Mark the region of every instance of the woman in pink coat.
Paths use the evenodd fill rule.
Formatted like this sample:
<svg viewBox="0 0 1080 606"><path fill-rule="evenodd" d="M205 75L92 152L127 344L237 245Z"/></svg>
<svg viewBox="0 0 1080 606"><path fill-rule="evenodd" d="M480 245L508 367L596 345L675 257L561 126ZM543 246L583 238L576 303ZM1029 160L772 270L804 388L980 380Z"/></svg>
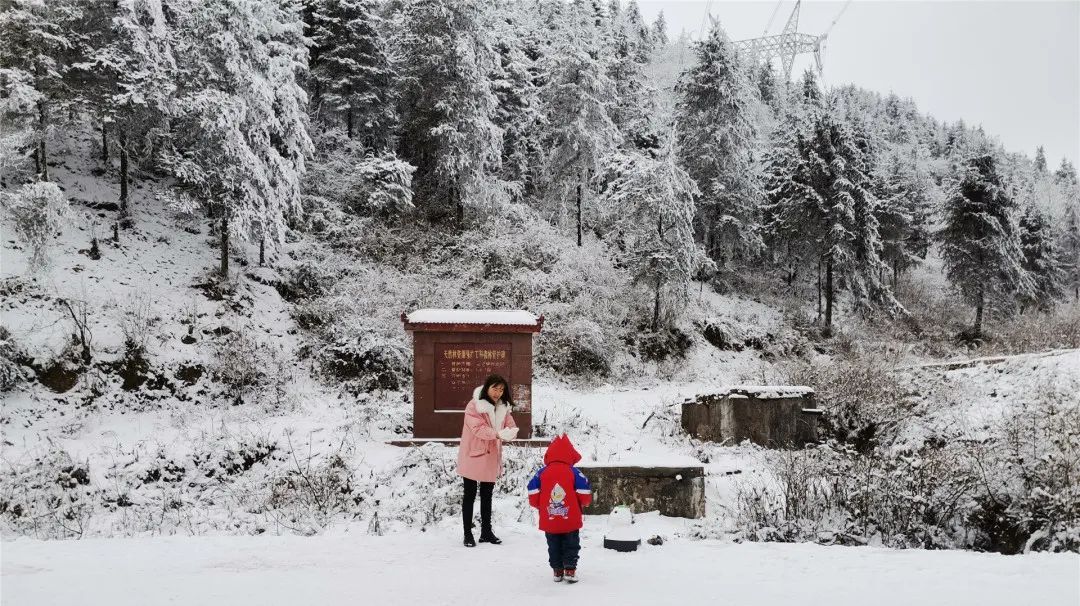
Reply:
<svg viewBox="0 0 1080 606"><path fill-rule="evenodd" d="M458 456L458 474L463 477L464 495L462 510L464 529L464 546L475 547L476 543L472 535L473 508L478 485L481 498L481 533L479 541L500 545L501 541L493 534L491 523L493 485L502 472L502 442L514 439L518 430L510 411L513 405L507 383L500 375L490 375L482 386L475 389L471 402L466 406L462 433Z"/></svg>

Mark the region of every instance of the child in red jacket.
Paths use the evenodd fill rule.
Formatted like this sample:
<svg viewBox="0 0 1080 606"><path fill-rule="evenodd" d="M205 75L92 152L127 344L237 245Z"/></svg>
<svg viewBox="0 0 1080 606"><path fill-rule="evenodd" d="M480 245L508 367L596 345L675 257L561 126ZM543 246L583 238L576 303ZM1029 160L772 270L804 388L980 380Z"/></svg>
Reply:
<svg viewBox="0 0 1080 606"><path fill-rule="evenodd" d="M577 582L576 571L580 546L579 531L582 526L582 509L591 503L591 489L589 481L574 465L582 458L565 434L554 439L545 453L544 465L528 483L530 505L539 510L539 529L545 532L548 546L549 563L554 572L554 581Z"/></svg>

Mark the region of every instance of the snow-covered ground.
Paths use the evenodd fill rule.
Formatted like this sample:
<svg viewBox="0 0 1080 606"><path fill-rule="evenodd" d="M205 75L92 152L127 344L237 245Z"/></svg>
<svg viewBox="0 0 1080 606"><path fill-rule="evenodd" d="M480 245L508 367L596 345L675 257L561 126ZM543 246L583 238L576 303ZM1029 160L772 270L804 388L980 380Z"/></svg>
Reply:
<svg viewBox="0 0 1080 606"><path fill-rule="evenodd" d="M601 548L603 518L588 518L579 568L580 582L572 586L551 582L542 534L524 527L502 532L504 545L464 549L456 531L410 532L379 537L360 532L306 538L293 536L103 539L44 542L22 539L3 545L2 594L4 605L147 606L161 604L295 605L300 604L541 604L564 603L607 604L790 604L844 606L962 606L1074 606L1080 602L1080 557L1075 554L1033 554L1015 557L956 551L891 550L774 543L667 542L659 546L644 545L635 553L619 553ZM642 520L646 532L661 520Z"/></svg>

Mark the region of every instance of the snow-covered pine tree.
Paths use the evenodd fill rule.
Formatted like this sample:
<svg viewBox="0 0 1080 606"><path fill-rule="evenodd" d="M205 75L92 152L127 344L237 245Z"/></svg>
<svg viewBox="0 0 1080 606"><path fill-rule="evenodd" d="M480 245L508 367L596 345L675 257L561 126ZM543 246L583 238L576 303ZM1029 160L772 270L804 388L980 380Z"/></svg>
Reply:
<svg viewBox="0 0 1080 606"><path fill-rule="evenodd" d="M665 47L669 44L669 39L667 31L667 25L663 10L660 10L651 28L652 39L657 46L661 48Z"/></svg>
<svg viewBox="0 0 1080 606"><path fill-rule="evenodd" d="M1047 160L1044 147L1040 145L1037 148L1034 161L1034 167L1036 172L1041 175L1046 174L1048 170Z"/></svg>
<svg viewBox="0 0 1080 606"><path fill-rule="evenodd" d="M726 260L736 255L748 255L760 250L759 215L761 198L760 169L756 159L757 132L753 121L754 97L753 85L739 61L732 45L718 24L714 24L707 38L694 46L695 63L681 75L677 88L676 124L680 165L684 166L701 190L698 208L706 252L715 260Z"/></svg>
<svg viewBox="0 0 1080 606"><path fill-rule="evenodd" d="M32 116L34 145L33 159L37 178L42 181L49 181L47 143L58 108L71 101L64 78L71 60L75 34L75 25L81 16L83 6L75 0L53 0L47 3L35 0L0 0L0 68L11 70L9 78L23 80L18 73L29 74L36 94ZM26 123L31 116L22 116L16 121ZM19 108L22 104L15 104L11 107Z"/></svg>
<svg viewBox="0 0 1080 606"><path fill-rule="evenodd" d="M1020 246L1023 255L1022 266L1032 280L1032 290L1021 294L1019 301L1021 313L1031 307L1043 311L1049 310L1063 295L1063 285L1065 274L1062 264L1062 252L1058 246L1058 240L1049 221L1043 212L1033 204L1026 204L1018 221Z"/></svg>
<svg viewBox="0 0 1080 606"><path fill-rule="evenodd" d="M1080 302L1080 200L1074 198L1068 202L1064 216L1064 223L1062 227L1061 242L1059 248L1061 252L1061 264L1065 274L1064 287L1072 291L1074 302Z"/></svg>
<svg viewBox="0 0 1080 606"><path fill-rule="evenodd" d="M1032 282L1023 267L1024 258L1014 216L1016 202L1007 196L993 154L982 153L967 160L962 166L963 172L945 202L943 226L937 233L947 279L957 288L966 301L975 307L976 313L970 337L976 339L981 338L985 308L1024 296L1032 290Z"/></svg>
<svg viewBox="0 0 1080 606"><path fill-rule="evenodd" d="M134 152L148 160L154 148L152 140L167 136L167 121L171 111L171 101L176 88L176 66L161 0L135 0L122 3L95 3L88 6L83 39L79 47L80 61L71 67L78 81L76 92L86 99L100 117L102 136L102 157L108 168L108 124L113 125L120 162L120 187L119 202L123 213L128 211L130 175L130 156Z"/></svg>
<svg viewBox="0 0 1080 606"><path fill-rule="evenodd" d="M659 133L654 131L655 118L659 111L656 91L649 83L645 71L646 64L641 61L640 40L628 30L626 21L614 24L612 55L607 72L614 85L616 97L610 111L611 118L626 145L639 149L656 148L659 144Z"/></svg>
<svg viewBox="0 0 1080 606"><path fill-rule="evenodd" d="M869 305L880 306L892 315L909 316L881 280L880 236L875 212L877 201L872 190L873 183L866 172L869 162L864 156L866 151L843 118L834 100L823 105L808 104L806 118L789 117L777 128L793 133L779 136L781 144L769 155L766 181L769 200L764 209L771 241L790 241L793 255L811 254L818 262L820 291L824 298L823 320L826 331L831 330L838 276L843 276L856 308Z"/></svg>
<svg viewBox="0 0 1080 606"><path fill-rule="evenodd" d="M883 173L875 176L875 197L879 200L875 210L881 242L881 259L892 275L892 290L896 292L900 275L909 268L919 264L925 258L928 246L927 223L927 211L929 203L926 179L908 158L893 153Z"/></svg>
<svg viewBox="0 0 1080 606"><path fill-rule="evenodd" d="M545 84L540 94L548 127L544 139L547 155L543 163L543 177L545 184L545 198L553 204L561 223L565 224L570 205L574 203L578 246L582 243L584 207L589 203L586 197L592 180L599 172L603 158L619 143L620 135L609 114L609 104L614 96L614 86L600 61L595 32L587 17L574 5L570 5L560 40L545 59L543 67Z"/></svg>
<svg viewBox="0 0 1080 606"><path fill-rule="evenodd" d="M498 101L494 122L502 130L501 177L507 184L512 184L512 191L516 199L535 189L534 178L535 161L539 153L539 127L542 120L538 83L539 68L538 61L544 51L539 21L529 5L523 2L507 2L494 7L493 28L493 46L499 60L490 76L492 89Z"/></svg>
<svg viewBox="0 0 1080 606"><path fill-rule="evenodd" d="M400 114L402 128L398 155L416 167L413 185L416 203L434 220L451 220L464 224L466 208L491 208L507 194L506 185L498 178L504 136L495 122L498 105L489 77L495 68L497 56L491 46L485 4L479 0L407 0L394 16L395 46L401 71Z"/></svg>
<svg viewBox="0 0 1080 606"><path fill-rule="evenodd" d="M299 82L306 68L306 50L298 5L292 1L260 0L238 3L227 0L177 0L169 4L176 21L176 58L180 75L170 147L163 151L163 162L195 198L204 204L218 224L221 246L220 274L228 276L230 234L235 230L239 234L277 243L284 237L286 216L299 211L300 179L312 147L306 124L306 95Z"/></svg>
<svg viewBox="0 0 1080 606"><path fill-rule="evenodd" d="M19 68L0 68L0 180L5 185L9 184L11 176L8 171L29 163L28 157L36 152L34 144L34 116L41 94L33 85L33 75Z"/></svg>
<svg viewBox="0 0 1080 606"><path fill-rule="evenodd" d="M656 46L651 29L642 16L636 0L629 0L624 15L626 27L629 34L633 41L633 47L638 56L635 58L641 63L649 63Z"/></svg>
<svg viewBox="0 0 1080 606"><path fill-rule="evenodd" d="M762 62L758 67L756 71L756 82L758 93L763 103L774 112L778 114L781 110L784 96L777 78L775 69L771 62Z"/></svg>
<svg viewBox="0 0 1080 606"><path fill-rule="evenodd" d="M676 164L674 141L670 137L662 149L642 152L632 151L617 154L611 158L609 172L611 176L601 200L602 215L610 227L636 283L648 285L653 291L653 309L651 328L655 332L660 328L663 317L669 325L685 304L689 282L707 258L693 238L694 201L699 192L692 178ZM663 300L667 301L666 309L661 308Z"/></svg>
<svg viewBox="0 0 1080 606"><path fill-rule="evenodd" d="M307 0L304 13L306 30L313 49L311 64L311 88L319 92L319 99L325 103L329 111L324 112L338 118L350 138L357 137L366 148L378 155L391 147L396 124L394 76L388 53L388 44L383 35L384 28L377 0Z"/></svg>
<svg viewBox="0 0 1080 606"><path fill-rule="evenodd" d="M1062 213L1063 221L1061 238L1062 264L1066 273L1066 288L1072 290L1074 301L1080 301L1080 186L1075 168L1067 159L1063 159L1061 164L1054 174L1054 183L1061 193L1064 209Z"/></svg>

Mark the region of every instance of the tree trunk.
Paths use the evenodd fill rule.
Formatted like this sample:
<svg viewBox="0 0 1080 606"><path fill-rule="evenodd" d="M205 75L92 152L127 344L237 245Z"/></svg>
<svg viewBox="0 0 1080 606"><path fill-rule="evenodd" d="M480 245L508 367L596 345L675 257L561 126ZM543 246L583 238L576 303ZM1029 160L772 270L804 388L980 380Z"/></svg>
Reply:
<svg viewBox="0 0 1080 606"><path fill-rule="evenodd" d="M577 246L582 247L582 206L583 184L579 183L577 194L577 205L576 209L577 229Z"/></svg>
<svg viewBox="0 0 1080 606"><path fill-rule="evenodd" d="M899 265L898 259L893 259L893 278L892 282L894 293L895 293L898 287Z"/></svg>
<svg viewBox="0 0 1080 606"><path fill-rule="evenodd" d="M120 159L120 202L121 212L126 215L128 212L128 205L129 193L128 189L129 177L129 158L127 146L127 139L126 130L122 128L118 130L118 139Z"/></svg>
<svg viewBox="0 0 1080 606"><path fill-rule="evenodd" d="M980 288L978 293L976 311L976 316L973 331L973 337L977 338L981 337L981 331L984 307L984 292L982 288Z"/></svg>
<svg viewBox="0 0 1080 606"><path fill-rule="evenodd" d="M792 287L797 277L797 264L793 254L791 242L789 240L787 244L787 251L788 275L786 280L789 288Z"/></svg>
<svg viewBox="0 0 1080 606"><path fill-rule="evenodd" d="M38 120L39 132L37 160L36 166L40 181L48 181L49 179L47 160L46 139L47 123L47 115L46 102L42 100L38 102Z"/></svg>
<svg viewBox="0 0 1080 606"><path fill-rule="evenodd" d="M831 331L832 324L833 302L834 295L833 274L833 261L830 253L826 258L825 291L825 325L826 329Z"/></svg>
<svg viewBox="0 0 1080 606"><path fill-rule="evenodd" d="M353 113L351 108L346 110L346 116L347 138L351 139L353 138L354 120Z"/></svg>
<svg viewBox="0 0 1080 606"><path fill-rule="evenodd" d="M259 255L259 265L264 267L265 261L265 236L260 236Z"/></svg>
<svg viewBox="0 0 1080 606"><path fill-rule="evenodd" d="M659 318L660 312L660 293L662 281L661 274L657 270L656 275L655 293L652 326L652 330L654 333L658 331ZM658 232L661 242L663 238L663 231L662 216L658 216ZM656 261L653 259L654 269Z"/></svg>
<svg viewBox="0 0 1080 606"><path fill-rule="evenodd" d="M107 123L103 116L101 126L101 158L103 167L106 171L109 167L109 153L107 133Z"/></svg>
<svg viewBox="0 0 1080 606"><path fill-rule="evenodd" d="M227 279L229 267L229 252L228 254L229 240L228 215L225 212L221 218L220 237L220 264L219 273L223 279Z"/></svg>
<svg viewBox="0 0 1080 606"><path fill-rule="evenodd" d="M822 307L822 258L819 256L817 267L817 321L821 323L823 310Z"/></svg>

